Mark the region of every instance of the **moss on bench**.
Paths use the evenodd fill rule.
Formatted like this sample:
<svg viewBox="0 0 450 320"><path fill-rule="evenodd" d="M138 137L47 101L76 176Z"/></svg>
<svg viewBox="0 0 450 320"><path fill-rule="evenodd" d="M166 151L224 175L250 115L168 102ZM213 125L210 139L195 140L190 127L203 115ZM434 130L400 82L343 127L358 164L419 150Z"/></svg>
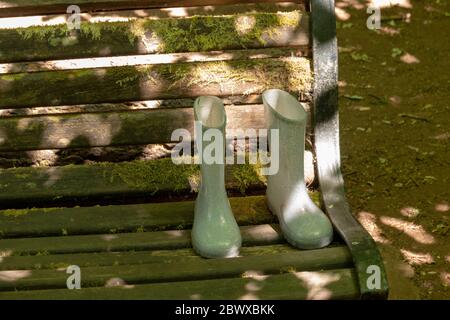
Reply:
<svg viewBox="0 0 450 320"><path fill-rule="evenodd" d="M84 48L84 51L90 52L87 44L97 42L106 44L111 43L115 46L120 45L114 39L121 39L124 47L131 51L136 51L136 47L140 44L144 45L148 53L164 53L187 52L259 47L264 46L280 37L282 32L293 31L300 28L303 14L298 10L287 12L269 12L228 15L202 15L185 18L173 18L155 19L143 18L117 22L81 22L79 31L75 30L69 30L66 24L46 26L34 26L9 30L0 30L0 32L7 43L15 41L22 47L32 44L37 48L35 55L44 54L44 58L59 47ZM111 50L121 50L119 47ZM1 59L8 59L7 55Z"/></svg>

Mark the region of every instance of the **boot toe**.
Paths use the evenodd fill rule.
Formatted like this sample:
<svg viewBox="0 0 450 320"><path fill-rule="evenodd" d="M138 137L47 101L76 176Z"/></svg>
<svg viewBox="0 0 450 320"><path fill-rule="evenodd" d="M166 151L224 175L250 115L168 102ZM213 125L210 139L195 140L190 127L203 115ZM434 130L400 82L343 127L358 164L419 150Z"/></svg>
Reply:
<svg viewBox="0 0 450 320"><path fill-rule="evenodd" d="M239 251L241 244L240 238L238 239L215 239L211 241L195 241L193 238L193 247L196 252L200 255L206 258L228 258L235 257L239 255Z"/></svg>
<svg viewBox="0 0 450 320"><path fill-rule="evenodd" d="M301 249L315 249L324 247L330 244L333 239L333 229L331 223L325 214L321 213L304 213L288 221L280 221L282 230L287 241L294 246Z"/></svg>

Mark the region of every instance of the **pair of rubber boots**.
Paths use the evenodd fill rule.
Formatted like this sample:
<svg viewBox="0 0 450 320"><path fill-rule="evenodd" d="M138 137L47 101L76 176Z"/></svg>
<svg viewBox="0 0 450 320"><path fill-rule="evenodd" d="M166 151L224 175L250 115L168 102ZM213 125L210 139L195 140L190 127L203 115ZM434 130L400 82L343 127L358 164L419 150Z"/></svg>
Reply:
<svg viewBox="0 0 450 320"><path fill-rule="evenodd" d="M265 118L268 129L279 129L279 141L272 141L269 137L269 147L274 143L279 143L279 169L276 174L267 176L267 201L270 211L277 216L285 239L292 245L301 249L311 249L325 247L332 241L333 235L332 225L325 214L319 209L309 197L304 177L304 158L305 136L307 114L299 102L292 96L286 92L276 89L264 91L262 97L265 110ZM201 186L195 204L195 213L192 234L192 242L194 249L199 255L209 258L225 258L238 256L242 241L240 231L233 214L227 195L225 186L224 157L222 163L201 162ZM194 112L196 124L196 143L197 149L203 157L203 151L213 142L210 135L206 138L205 132L212 129L220 131L224 148L225 142L226 115L222 101L218 97L208 96L203 96L196 99L194 106Z"/></svg>

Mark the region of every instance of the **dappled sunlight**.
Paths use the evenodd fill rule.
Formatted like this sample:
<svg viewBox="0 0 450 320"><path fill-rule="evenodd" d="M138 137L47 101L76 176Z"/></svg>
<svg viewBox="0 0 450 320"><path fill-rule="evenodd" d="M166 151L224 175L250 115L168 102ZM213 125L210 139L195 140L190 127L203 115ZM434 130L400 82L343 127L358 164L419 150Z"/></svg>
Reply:
<svg viewBox="0 0 450 320"><path fill-rule="evenodd" d="M448 272L442 272L441 274L440 272L440 277L444 286L446 287L450 287L450 273Z"/></svg>
<svg viewBox="0 0 450 320"><path fill-rule="evenodd" d="M338 19L342 21L346 21L350 19L351 18L351 14L344 10L344 9L337 7L335 8L335 12L337 19Z"/></svg>
<svg viewBox="0 0 450 320"><path fill-rule="evenodd" d="M411 265L416 265L431 264L435 262L435 261L431 254L429 253L425 253L415 252L404 249L399 249L402 254L405 260Z"/></svg>
<svg viewBox="0 0 450 320"><path fill-rule="evenodd" d="M7 136L3 129L0 129L0 145L4 143L7 139Z"/></svg>
<svg viewBox="0 0 450 320"><path fill-rule="evenodd" d="M384 26L377 30L377 32L391 36L397 35L400 34L401 31L399 29L395 29L391 27Z"/></svg>
<svg viewBox="0 0 450 320"><path fill-rule="evenodd" d="M381 243L386 244L390 244L391 242L390 240L386 238L382 230L377 224L377 217L373 214L369 212L362 211L357 214L357 216L358 220L369 233L375 241Z"/></svg>
<svg viewBox="0 0 450 320"><path fill-rule="evenodd" d="M238 298L238 300L259 300L257 293L259 291L263 288L263 286L260 282L254 281L250 281L246 283L244 287L247 292L245 294Z"/></svg>
<svg viewBox="0 0 450 320"><path fill-rule="evenodd" d="M241 276L243 278L250 278L252 279L260 282L265 280L269 278L270 276L261 271L255 270L247 270L249 271L245 271Z"/></svg>
<svg viewBox="0 0 450 320"><path fill-rule="evenodd" d="M55 164L59 158L55 150L30 150L32 151L27 151L25 152L27 156L33 164L33 166L51 166Z"/></svg>
<svg viewBox="0 0 450 320"><path fill-rule="evenodd" d="M375 6L381 8L388 8L397 6L400 7L410 9L412 8L411 0L367 0L367 1L370 5Z"/></svg>
<svg viewBox="0 0 450 320"><path fill-rule="evenodd" d="M105 235L101 235L100 238L105 241L109 242L119 238L118 235L106 234Z"/></svg>
<svg viewBox="0 0 450 320"><path fill-rule="evenodd" d="M335 12L337 19L343 21L347 21L351 18L351 14L348 11L348 9L364 10L369 6L378 8L383 9L395 7L399 7L409 9L413 8L410 0L366 0L366 3L356 0L337 0L336 3ZM385 29L380 31L388 33L390 28L382 28Z"/></svg>
<svg viewBox="0 0 450 320"><path fill-rule="evenodd" d="M249 279L249 281L245 283L244 288L246 293L239 297L238 300L259 300L257 293L263 289L263 282L272 276L268 275L261 271L255 270L249 270L244 272L241 276L243 278Z"/></svg>
<svg viewBox="0 0 450 320"><path fill-rule="evenodd" d="M44 187L49 188L59 181L61 177L61 170L58 169L60 168L52 167L46 170L48 177L44 184Z"/></svg>
<svg viewBox="0 0 450 320"><path fill-rule="evenodd" d="M0 282L14 282L31 276L32 272L31 270L9 270L7 271L0 271Z"/></svg>
<svg viewBox="0 0 450 320"><path fill-rule="evenodd" d="M0 263L2 263L5 259L6 258L12 256L13 252L12 250L7 250L5 251L0 251Z"/></svg>
<svg viewBox="0 0 450 320"><path fill-rule="evenodd" d="M358 0L336 0L336 6L340 8L351 8L359 10L365 9L368 5L375 7L383 8L400 7L410 9L412 8L411 0L365 0L365 2Z"/></svg>
<svg viewBox="0 0 450 320"><path fill-rule="evenodd" d="M440 212L448 212L450 209L450 205L448 203L444 202L436 204L435 209L435 211Z"/></svg>
<svg viewBox="0 0 450 320"><path fill-rule="evenodd" d="M332 283L340 280L340 275L336 274L327 273L319 272L296 272L291 274L294 275L303 282L303 283L308 290L307 299L310 300L320 300L331 299L333 294L331 290L327 289L326 286Z"/></svg>
<svg viewBox="0 0 450 320"><path fill-rule="evenodd" d="M423 227L412 222L408 222L403 220L391 217L383 216L379 220L384 224L391 227L403 232L412 238L416 241L422 244L432 244L436 242L433 236L425 231Z"/></svg>
<svg viewBox="0 0 450 320"><path fill-rule="evenodd" d="M168 231L163 231L164 233L172 238L178 238L186 236L186 231L182 230L166 230Z"/></svg>
<svg viewBox="0 0 450 320"><path fill-rule="evenodd" d="M163 12L166 12L169 17L179 18L180 17L185 17L189 16L189 14L187 10L187 8L181 7L177 7L179 8L174 8L162 9Z"/></svg>
<svg viewBox="0 0 450 320"><path fill-rule="evenodd" d="M401 61L407 64L411 64L420 63L420 60L413 55L408 53L404 53L400 58Z"/></svg>
<svg viewBox="0 0 450 320"><path fill-rule="evenodd" d="M253 16L251 16L242 15L235 18L235 28L239 35L244 35L249 33L255 26L256 22L256 18Z"/></svg>
<svg viewBox="0 0 450 320"><path fill-rule="evenodd" d="M127 289L132 289L136 286L132 285L128 285L123 279L117 277L115 278L111 278L106 281L104 287L110 288L113 287L119 287Z"/></svg>
<svg viewBox="0 0 450 320"><path fill-rule="evenodd" d="M413 218L417 217L420 213L420 211L418 208L410 207L404 207L400 209L400 213L404 216L409 218Z"/></svg>
<svg viewBox="0 0 450 320"><path fill-rule="evenodd" d="M336 6L339 8L346 8L351 7L359 10L364 8L365 7L363 3L361 1L357 0L337 0L336 2Z"/></svg>

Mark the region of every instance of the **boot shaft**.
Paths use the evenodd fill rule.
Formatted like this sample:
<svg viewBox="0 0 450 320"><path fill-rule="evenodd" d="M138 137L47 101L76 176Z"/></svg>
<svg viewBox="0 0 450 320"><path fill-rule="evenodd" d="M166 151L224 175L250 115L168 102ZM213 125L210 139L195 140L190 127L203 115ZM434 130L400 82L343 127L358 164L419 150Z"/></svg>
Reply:
<svg viewBox="0 0 450 320"><path fill-rule="evenodd" d="M279 141L271 141L269 133L269 149L272 150L274 143L278 143L279 149L279 170L277 174L268 177L268 179L281 179L285 184L292 185L299 182L304 182L304 161L305 137L307 114L299 102L292 96L286 92L276 89L268 90L263 93L263 101L265 108L265 118L267 126L269 130L278 130L279 134Z"/></svg>
<svg viewBox="0 0 450 320"><path fill-rule="evenodd" d="M195 142L196 150L201 167L201 189L208 188L209 192L222 192L225 188L224 170L225 156L225 137L226 115L222 101L219 98L211 96L204 96L197 98L194 104L195 130Z"/></svg>

